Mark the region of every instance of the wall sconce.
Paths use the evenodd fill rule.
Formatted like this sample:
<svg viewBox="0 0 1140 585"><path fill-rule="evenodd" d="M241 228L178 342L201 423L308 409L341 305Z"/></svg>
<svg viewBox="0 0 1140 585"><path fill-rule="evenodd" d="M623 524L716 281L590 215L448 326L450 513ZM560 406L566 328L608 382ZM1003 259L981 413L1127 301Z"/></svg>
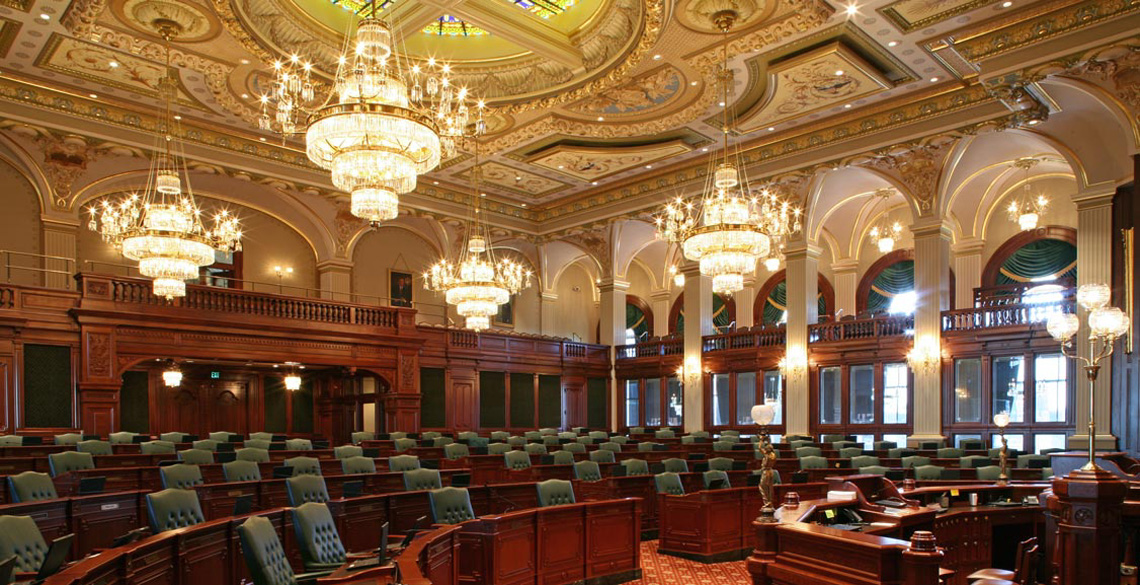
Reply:
<svg viewBox="0 0 1140 585"><path fill-rule="evenodd" d="M799 382L806 378L809 365L806 349L800 346L792 346L787 348L784 358L781 359L778 366L782 376L787 380Z"/></svg>
<svg viewBox="0 0 1140 585"><path fill-rule="evenodd" d="M176 387L180 386L183 376L183 374L175 361L169 359L168 364L168 368L161 374L165 385L168 387Z"/></svg>
<svg viewBox="0 0 1140 585"><path fill-rule="evenodd" d="M278 279L279 283L279 295L282 290L282 281L285 276L291 276L294 270L292 266L284 267L279 265L274 267L274 272Z"/></svg>
<svg viewBox="0 0 1140 585"><path fill-rule="evenodd" d="M942 358L939 340L930 336L926 336L922 338L916 339L913 347L907 354L907 362L910 368L917 373L928 374L938 370L940 367Z"/></svg>
<svg viewBox="0 0 1140 585"><path fill-rule="evenodd" d="M686 358L683 364L677 368L677 375L682 379L683 383L694 384L700 380L702 364L699 357L691 356Z"/></svg>

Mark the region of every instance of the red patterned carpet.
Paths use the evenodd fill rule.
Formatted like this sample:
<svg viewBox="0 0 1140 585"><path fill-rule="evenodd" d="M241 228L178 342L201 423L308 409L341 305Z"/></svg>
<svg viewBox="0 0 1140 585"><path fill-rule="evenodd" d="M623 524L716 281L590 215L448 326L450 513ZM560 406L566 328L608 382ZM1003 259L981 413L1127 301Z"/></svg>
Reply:
<svg viewBox="0 0 1140 585"><path fill-rule="evenodd" d="M629 585L746 585L751 583L744 561L710 564L706 564L657 553L657 540L641 542L641 563L643 571L643 578L629 583Z"/></svg>

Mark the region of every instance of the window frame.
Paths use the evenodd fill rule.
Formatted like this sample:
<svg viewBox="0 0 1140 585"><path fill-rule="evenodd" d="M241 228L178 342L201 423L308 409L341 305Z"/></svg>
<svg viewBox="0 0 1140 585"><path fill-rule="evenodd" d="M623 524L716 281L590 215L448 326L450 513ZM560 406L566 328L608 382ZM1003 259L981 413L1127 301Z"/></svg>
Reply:
<svg viewBox="0 0 1140 585"><path fill-rule="evenodd" d="M905 363L905 357L892 355L870 360L850 360L833 358L813 364L809 369L809 427L813 436L828 434L859 435L874 435L878 441L885 435L912 435L914 422L914 372L907 366L907 406L906 410L907 422L903 424L894 423L886 425L884 412L885 396L885 365L891 364ZM874 420L868 423L851 423L851 368L868 365L873 365L874 395ZM841 387L839 392L840 404L839 423L835 424L820 422L822 370L833 367L839 368Z"/></svg>
<svg viewBox="0 0 1140 585"><path fill-rule="evenodd" d="M736 416L738 403L737 378L739 374L746 374L750 373L755 375L754 400L764 398L764 389L763 380L766 372L779 371L776 363L767 366L740 370L710 372L704 375L704 381L705 429L715 433L726 430L736 430L746 434L755 434L759 432L759 428L754 424L736 424ZM728 410L729 414L727 425L714 425L712 407L712 377L718 374L728 374L729 388L728 392L729 400ZM781 374L780 406L781 422L768 425L767 429L770 434L777 435L785 435L786 423L787 387L787 379Z"/></svg>
<svg viewBox="0 0 1140 585"><path fill-rule="evenodd" d="M631 426L639 426L647 428L671 428L675 426L683 427L685 418L684 399L684 384L682 380L682 402L681 425L668 425L669 418L668 389L669 381L678 377L675 375L663 375L619 378L618 382L620 386L620 396L618 410L618 428L628 431ZM658 382L658 414L663 424L657 425L647 425L646 407L648 391L648 383L651 379ZM626 384L631 381L638 381L638 401L637 424L628 425L628 402L626 398Z"/></svg>

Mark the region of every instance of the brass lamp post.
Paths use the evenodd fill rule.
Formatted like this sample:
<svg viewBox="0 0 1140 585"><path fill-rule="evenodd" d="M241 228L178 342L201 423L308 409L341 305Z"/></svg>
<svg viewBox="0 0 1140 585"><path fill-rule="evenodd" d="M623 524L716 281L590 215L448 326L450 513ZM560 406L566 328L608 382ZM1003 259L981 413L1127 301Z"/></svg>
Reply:
<svg viewBox="0 0 1140 585"><path fill-rule="evenodd" d="M774 466L776 458L776 453L771 443L767 427L775 419L775 406L769 402L751 407L751 418L760 428L760 439L759 448L762 458L762 467L760 487L760 491L763 503L761 511L760 522L768 523L775 522L773 502Z"/></svg>
<svg viewBox="0 0 1140 585"><path fill-rule="evenodd" d="M1004 483L1008 480L1008 442L1005 433L1005 429L1010 421L1010 417L1008 413L1000 413L993 416L993 423L999 428L1001 444L1000 459L1000 469L999 482Z"/></svg>

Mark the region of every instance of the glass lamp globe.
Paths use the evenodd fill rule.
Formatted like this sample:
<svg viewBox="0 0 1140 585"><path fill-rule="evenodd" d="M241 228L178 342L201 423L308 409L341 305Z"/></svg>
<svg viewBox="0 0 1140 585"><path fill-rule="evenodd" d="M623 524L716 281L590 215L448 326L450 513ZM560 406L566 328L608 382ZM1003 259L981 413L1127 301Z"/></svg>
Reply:
<svg viewBox="0 0 1140 585"><path fill-rule="evenodd" d="M1018 216L1018 223L1021 230L1028 231L1036 229L1039 219L1039 215L1036 213L1024 213Z"/></svg>
<svg viewBox="0 0 1140 585"><path fill-rule="evenodd" d="M994 415L993 420L994 424L998 427L1004 429L1010 422L1010 415L1007 413L1001 413Z"/></svg>
<svg viewBox="0 0 1140 585"><path fill-rule="evenodd" d="M1086 310L1093 311L1107 305L1111 297L1111 288L1106 284L1086 284L1078 287L1077 294L1077 300L1079 305Z"/></svg>
<svg viewBox="0 0 1140 585"><path fill-rule="evenodd" d="M888 253L892 251L894 247L895 243L893 238L887 237L882 237L877 241L878 250L882 253Z"/></svg>
<svg viewBox="0 0 1140 585"><path fill-rule="evenodd" d="M1092 311L1088 318L1091 335L1102 338L1115 338L1121 336L1128 328L1129 324L1129 318L1121 309L1114 307L1103 307Z"/></svg>
<svg viewBox="0 0 1140 585"><path fill-rule="evenodd" d="M773 405L768 403L753 406L751 410L751 417L756 424L762 426L770 424L775 419L775 409Z"/></svg>
<svg viewBox="0 0 1140 585"><path fill-rule="evenodd" d="M779 269L780 263L779 257L772 257L765 259L764 262L765 268L770 272L774 272Z"/></svg>
<svg viewBox="0 0 1140 585"><path fill-rule="evenodd" d="M1046 327L1049 334L1056 340L1062 342L1068 341L1076 334L1079 328L1079 320L1075 314L1069 313L1058 313L1050 315L1047 321Z"/></svg>
<svg viewBox="0 0 1140 585"><path fill-rule="evenodd" d="M301 377L295 374L291 374L284 377L285 388L290 391L295 391L301 389Z"/></svg>
<svg viewBox="0 0 1140 585"><path fill-rule="evenodd" d="M180 386L184 374L179 369L171 369L163 372L162 375L164 382L167 387L176 387Z"/></svg>

